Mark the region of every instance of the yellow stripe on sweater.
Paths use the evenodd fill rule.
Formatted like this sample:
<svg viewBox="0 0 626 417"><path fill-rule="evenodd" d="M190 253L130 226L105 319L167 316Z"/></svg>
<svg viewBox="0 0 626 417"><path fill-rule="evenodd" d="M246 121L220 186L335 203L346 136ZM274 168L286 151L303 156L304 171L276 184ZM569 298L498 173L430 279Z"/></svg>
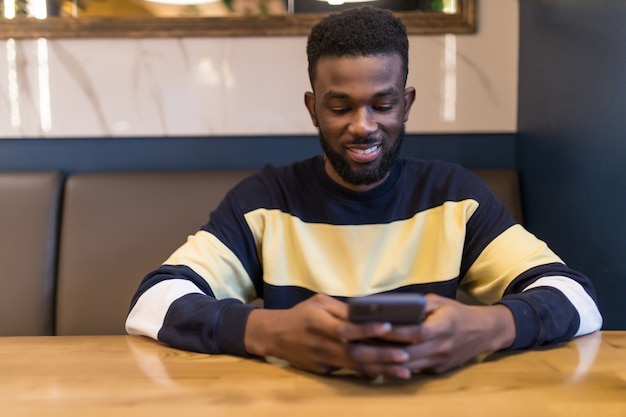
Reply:
<svg viewBox="0 0 626 417"><path fill-rule="evenodd" d="M277 210L258 209L244 215L256 239L258 252L263 263L264 279L267 283L277 286L298 286L317 292L338 296L359 296L389 290L406 285L446 281L458 277L467 221L477 207L477 202L472 199L458 202L447 202L441 206L418 213L414 217L389 224L355 225L337 225L306 223L295 217Z"/></svg>
<svg viewBox="0 0 626 417"><path fill-rule="evenodd" d="M501 299L509 283L519 275L527 270L540 265L557 262L564 263L555 253L550 250L546 244L527 231L521 225L514 225L493 240L481 253L468 272L462 283L462 287L481 301L487 304L491 304Z"/></svg>
<svg viewBox="0 0 626 417"><path fill-rule="evenodd" d="M187 241L170 256L163 264L168 265L184 265L189 267L209 284L217 299L235 298L247 303L256 297L256 291L245 269L235 254L212 234L205 231L199 231L194 235L188 237Z"/></svg>

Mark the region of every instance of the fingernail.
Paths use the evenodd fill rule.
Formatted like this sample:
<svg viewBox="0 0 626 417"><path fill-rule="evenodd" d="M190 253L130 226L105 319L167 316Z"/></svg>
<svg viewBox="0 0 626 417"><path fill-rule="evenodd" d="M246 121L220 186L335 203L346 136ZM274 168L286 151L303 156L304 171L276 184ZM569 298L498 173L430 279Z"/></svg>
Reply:
<svg viewBox="0 0 626 417"><path fill-rule="evenodd" d="M405 368L399 371L397 376L402 379L410 379L411 377L411 371L408 369Z"/></svg>
<svg viewBox="0 0 626 417"><path fill-rule="evenodd" d="M397 350L394 356L399 361L406 362L409 358L409 353L404 350Z"/></svg>
<svg viewBox="0 0 626 417"><path fill-rule="evenodd" d="M388 332L392 330L392 324L388 322L385 322L380 325L382 331Z"/></svg>

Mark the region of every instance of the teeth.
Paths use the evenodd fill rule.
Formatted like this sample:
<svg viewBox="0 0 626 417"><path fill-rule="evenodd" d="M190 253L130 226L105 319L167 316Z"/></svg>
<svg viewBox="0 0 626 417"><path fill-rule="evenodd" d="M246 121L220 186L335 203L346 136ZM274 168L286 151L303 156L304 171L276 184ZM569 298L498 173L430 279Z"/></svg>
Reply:
<svg viewBox="0 0 626 417"><path fill-rule="evenodd" d="M371 153L377 150L378 148L378 146L373 146L373 147L366 149L363 150L359 149L355 149L354 151L359 154L366 155Z"/></svg>

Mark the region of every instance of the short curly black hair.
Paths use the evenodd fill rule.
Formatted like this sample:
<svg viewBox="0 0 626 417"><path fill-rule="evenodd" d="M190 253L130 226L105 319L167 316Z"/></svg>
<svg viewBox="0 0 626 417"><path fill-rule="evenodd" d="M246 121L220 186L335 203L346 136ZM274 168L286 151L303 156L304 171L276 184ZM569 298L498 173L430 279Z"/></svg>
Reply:
<svg viewBox="0 0 626 417"><path fill-rule="evenodd" d="M362 6L329 15L316 24L311 30L307 43L308 71L310 81L312 86L316 75L316 66L319 59L326 56L334 57L351 56L371 56L383 54L397 54L401 56L405 83L408 73L408 39L405 26L391 11L367 6Z"/></svg>

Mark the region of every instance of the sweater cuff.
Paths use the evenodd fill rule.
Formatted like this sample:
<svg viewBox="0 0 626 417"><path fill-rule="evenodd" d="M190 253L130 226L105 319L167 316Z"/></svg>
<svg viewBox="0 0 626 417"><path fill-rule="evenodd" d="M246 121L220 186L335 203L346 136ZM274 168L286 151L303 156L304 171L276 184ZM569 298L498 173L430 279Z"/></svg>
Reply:
<svg viewBox="0 0 626 417"><path fill-rule="evenodd" d="M246 357L252 356L245 350L244 337L247 320L250 312L258 307L253 306L237 302L232 302L224 307L220 315L218 330L215 334L219 336L216 341L219 349L222 353Z"/></svg>
<svg viewBox="0 0 626 417"><path fill-rule="evenodd" d="M524 349L532 347L536 344L539 339L539 322L537 314L531 305L524 300L513 298L500 300L498 303L507 306L512 312L514 319L516 330L516 337L514 343L506 350L513 350Z"/></svg>

